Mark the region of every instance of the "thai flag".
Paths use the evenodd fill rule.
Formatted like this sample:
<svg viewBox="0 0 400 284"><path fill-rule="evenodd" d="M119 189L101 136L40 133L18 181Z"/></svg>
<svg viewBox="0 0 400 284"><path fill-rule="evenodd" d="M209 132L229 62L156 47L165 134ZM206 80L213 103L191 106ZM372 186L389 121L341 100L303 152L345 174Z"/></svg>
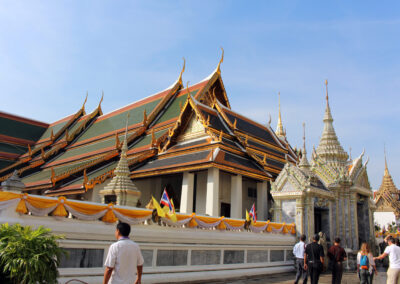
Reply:
<svg viewBox="0 0 400 284"><path fill-rule="evenodd" d="M250 217L251 216L254 223L257 221L255 206L254 202L249 212Z"/></svg>
<svg viewBox="0 0 400 284"><path fill-rule="evenodd" d="M174 212L174 208L171 202L167 193L166 189L164 189L163 194L161 199L160 204L162 204L169 207L169 210L172 212Z"/></svg>

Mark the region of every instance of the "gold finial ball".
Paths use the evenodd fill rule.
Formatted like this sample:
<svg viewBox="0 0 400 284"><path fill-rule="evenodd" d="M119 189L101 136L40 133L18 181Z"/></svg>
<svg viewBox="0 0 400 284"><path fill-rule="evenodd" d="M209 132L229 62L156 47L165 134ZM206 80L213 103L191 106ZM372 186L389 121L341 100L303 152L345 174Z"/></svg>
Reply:
<svg viewBox="0 0 400 284"><path fill-rule="evenodd" d="M326 86L328 84L328 80L326 78L325 83Z"/></svg>

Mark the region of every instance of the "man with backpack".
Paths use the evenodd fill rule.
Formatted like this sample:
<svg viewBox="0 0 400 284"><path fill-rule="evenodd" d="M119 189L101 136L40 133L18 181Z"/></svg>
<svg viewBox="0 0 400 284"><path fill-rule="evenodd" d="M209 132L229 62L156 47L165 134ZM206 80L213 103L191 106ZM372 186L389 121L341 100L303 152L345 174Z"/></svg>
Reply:
<svg viewBox="0 0 400 284"><path fill-rule="evenodd" d="M307 245L306 248L304 256L304 269L307 270L309 275L311 279L311 284L318 284L319 277L321 273L323 268L324 258L324 251L322 246L318 244L319 239L319 235L315 234L313 238L313 242L312 243Z"/></svg>
<svg viewBox="0 0 400 284"><path fill-rule="evenodd" d="M388 246L385 248L384 253L377 257L372 258L375 260L378 260L383 259L387 256L389 256L389 268L387 272L387 284L398 284L400 279L400 247L396 246L394 238L391 235L384 240L387 240Z"/></svg>
<svg viewBox="0 0 400 284"><path fill-rule="evenodd" d="M341 282L342 277L343 273L343 261L347 259L347 255L345 251L340 245L341 239L337 237L336 236L334 243L334 245L330 247L327 254L330 262L329 265L332 271L332 284L340 284Z"/></svg>

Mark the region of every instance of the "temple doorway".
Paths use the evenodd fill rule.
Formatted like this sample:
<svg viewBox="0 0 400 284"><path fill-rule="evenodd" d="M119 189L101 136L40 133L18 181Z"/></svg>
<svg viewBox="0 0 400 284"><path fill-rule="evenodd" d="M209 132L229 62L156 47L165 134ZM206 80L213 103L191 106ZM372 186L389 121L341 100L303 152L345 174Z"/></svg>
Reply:
<svg viewBox="0 0 400 284"><path fill-rule="evenodd" d="M330 236L329 219L329 210L324 208L314 208L314 229L315 227L314 233L316 234L320 232L324 233L328 241L330 241L329 236Z"/></svg>
<svg viewBox="0 0 400 284"><path fill-rule="evenodd" d="M357 203L357 219L358 225L359 245L363 242L368 242L369 240L369 233L370 235L369 229L370 231L369 224L369 219L368 200L360 198L358 202Z"/></svg>
<svg viewBox="0 0 400 284"><path fill-rule="evenodd" d="M226 217L228 217L229 219L231 212L231 204L227 203L221 202L220 215Z"/></svg>

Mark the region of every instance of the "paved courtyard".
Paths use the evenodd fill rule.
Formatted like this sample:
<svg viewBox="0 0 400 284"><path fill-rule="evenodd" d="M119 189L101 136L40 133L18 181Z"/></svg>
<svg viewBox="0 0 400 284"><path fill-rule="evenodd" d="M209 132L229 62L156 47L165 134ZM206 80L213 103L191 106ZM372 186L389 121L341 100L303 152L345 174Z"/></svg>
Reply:
<svg viewBox="0 0 400 284"><path fill-rule="evenodd" d="M245 279L229 280L210 282L206 283L215 284L220 284L224 283L233 284L261 284L265 283L282 284L293 284L295 277L295 273L287 273L285 274L269 275L249 278ZM346 272L343 277L342 284L350 284L359 283L359 279L355 272ZM378 273L374 278L373 284L386 284L386 273L387 272L383 271ZM324 273L321 277L319 283L322 284L331 284L331 274ZM205 283L204 281L200 283ZM310 281L307 282L310 283Z"/></svg>

